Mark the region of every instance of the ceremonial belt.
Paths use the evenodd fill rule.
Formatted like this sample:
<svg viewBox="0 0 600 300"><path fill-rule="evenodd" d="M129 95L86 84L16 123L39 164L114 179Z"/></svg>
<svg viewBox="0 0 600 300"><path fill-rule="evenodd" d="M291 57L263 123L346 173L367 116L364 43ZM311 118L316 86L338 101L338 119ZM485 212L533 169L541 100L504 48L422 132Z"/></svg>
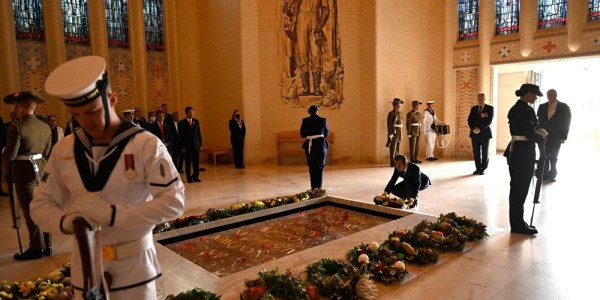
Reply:
<svg viewBox="0 0 600 300"><path fill-rule="evenodd" d="M136 256L144 252L153 245L153 240L151 234L147 234L140 239L119 244L115 245L106 245L102 246L102 252L103 260L107 261L114 260L118 260Z"/></svg>
<svg viewBox="0 0 600 300"><path fill-rule="evenodd" d="M315 139L319 138L323 138L325 136L322 134L318 135L315 135L307 136L306 139L309 140L308 151L309 155L310 154L312 146L312 140Z"/></svg>
<svg viewBox="0 0 600 300"><path fill-rule="evenodd" d="M525 136L512 136L511 142L512 141L529 141L527 137Z"/></svg>
<svg viewBox="0 0 600 300"><path fill-rule="evenodd" d="M41 159L43 157L42 154L34 154L30 155L17 155L15 159L13 160L20 160L24 161L37 160Z"/></svg>
<svg viewBox="0 0 600 300"><path fill-rule="evenodd" d="M411 126L421 126L421 123L411 123Z"/></svg>
<svg viewBox="0 0 600 300"><path fill-rule="evenodd" d="M402 128L404 126L401 124L395 124L394 127L398 127Z"/></svg>

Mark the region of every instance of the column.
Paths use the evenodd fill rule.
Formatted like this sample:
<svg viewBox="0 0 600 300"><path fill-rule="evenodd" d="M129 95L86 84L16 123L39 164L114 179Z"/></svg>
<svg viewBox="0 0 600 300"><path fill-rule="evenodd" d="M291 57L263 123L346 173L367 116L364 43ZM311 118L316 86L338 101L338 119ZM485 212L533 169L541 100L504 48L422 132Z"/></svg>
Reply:
<svg viewBox="0 0 600 300"><path fill-rule="evenodd" d="M521 5L520 12L519 27L520 47L521 55L526 58L531 53L533 45L533 37L538 27L538 0L521 0L520 5Z"/></svg>
<svg viewBox="0 0 600 300"><path fill-rule="evenodd" d="M0 1L0 97L3 97L8 94L19 90L19 74L17 50L16 44L14 16L12 1ZM9 116L9 112L13 109L7 105L0 105L0 111L5 119Z"/></svg>
<svg viewBox="0 0 600 300"><path fill-rule="evenodd" d="M173 1L169 1L163 0L164 35L165 51L167 59L169 82L169 95L168 104L172 111L180 111L180 118L182 118L183 106L180 91L180 84L179 57L177 49L178 42L177 19L177 12L176 3Z"/></svg>
<svg viewBox="0 0 600 300"><path fill-rule="evenodd" d="M567 24L566 24L568 32L568 47L570 51L574 52L578 50L582 43L583 37L583 29L585 28L588 18L588 5L587 1L568 1L567 4Z"/></svg>
<svg viewBox="0 0 600 300"><path fill-rule="evenodd" d="M101 56L106 60L108 65L109 60L108 45L107 26L104 0L88 0L88 21L90 40L90 44L93 55Z"/></svg>
<svg viewBox="0 0 600 300"><path fill-rule="evenodd" d="M145 37L145 29L143 11L143 0L134 0L128 2L128 16L129 38L129 43L132 56L134 91L135 96L134 101L135 107L140 107L144 112L148 113L148 84L147 59Z"/></svg>
<svg viewBox="0 0 600 300"><path fill-rule="evenodd" d="M44 29L45 38L47 53L48 74L66 60L66 54L64 38L64 27L61 0L46 0L42 2L43 7ZM49 112L57 116L58 124L66 124L66 122L70 120L70 116L63 106L60 100L56 97L47 95L45 99Z"/></svg>

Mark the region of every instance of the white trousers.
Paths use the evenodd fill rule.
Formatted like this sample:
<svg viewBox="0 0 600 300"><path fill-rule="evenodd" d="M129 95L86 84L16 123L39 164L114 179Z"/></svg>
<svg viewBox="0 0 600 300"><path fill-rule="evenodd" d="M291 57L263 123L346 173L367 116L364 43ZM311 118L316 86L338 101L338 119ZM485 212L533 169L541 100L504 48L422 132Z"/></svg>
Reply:
<svg viewBox="0 0 600 300"><path fill-rule="evenodd" d="M157 299L156 286L156 279L146 284L133 288L114 292L110 292L110 300L131 300L136 299L153 300ZM75 290L75 300L82 300L83 298L81 291Z"/></svg>
<svg viewBox="0 0 600 300"><path fill-rule="evenodd" d="M427 130L425 134L426 146L426 158L435 157L434 155L434 151L436 140L436 135L435 131L431 130Z"/></svg>

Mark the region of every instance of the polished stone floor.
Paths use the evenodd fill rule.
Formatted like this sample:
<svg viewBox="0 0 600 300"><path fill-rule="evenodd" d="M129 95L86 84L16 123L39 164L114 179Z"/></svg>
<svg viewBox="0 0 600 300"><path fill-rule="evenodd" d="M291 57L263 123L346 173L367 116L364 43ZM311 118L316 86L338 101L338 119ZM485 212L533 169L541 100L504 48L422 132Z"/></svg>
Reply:
<svg viewBox="0 0 600 300"><path fill-rule="evenodd" d="M470 251L437 267L407 283L384 287L398 292L393 296L386 296L379 299L505 299L598 299L596 271L600 269L600 261L595 257L600 244L597 226L600 204L596 176L600 159L595 155L582 155L576 147L565 148L561 154L560 174L557 182L544 184L540 205L536 206L534 223L540 232L537 236L526 236L505 231L486 241ZM421 163L422 170L432 179L432 186L420 194L419 212L436 215L453 211L479 220L493 227L508 228L508 205L509 177L505 160L499 156L493 158L485 176L470 175L474 169L472 161L448 159ZM227 164L212 165L206 164L208 171L202 174L202 183L186 184L186 214L196 213L212 207L226 207L232 204L296 193L307 189L309 181L307 169L304 165L279 165L266 163L238 170ZM10 226L11 222L7 196L0 199L0 280L15 281L46 275L58 265L66 261L71 246L65 237L55 237L55 255L31 262L16 262L11 258L17 249L16 233ZM333 195L371 203L374 196L382 191L392 173L392 168L380 165L336 164L326 167L324 187ZM533 187L526 204L526 221L530 218Z"/></svg>

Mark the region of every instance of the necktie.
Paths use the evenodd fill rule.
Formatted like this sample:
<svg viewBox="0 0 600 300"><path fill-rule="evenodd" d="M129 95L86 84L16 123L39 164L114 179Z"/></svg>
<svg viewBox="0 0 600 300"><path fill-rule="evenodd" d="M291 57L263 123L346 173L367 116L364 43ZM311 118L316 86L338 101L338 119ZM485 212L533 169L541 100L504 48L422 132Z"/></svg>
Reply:
<svg viewBox="0 0 600 300"><path fill-rule="evenodd" d="M188 121L190 126L192 126L193 123L192 120L190 120Z"/></svg>
<svg viewBox="0 0 600 300"><path fill-rule="evenodd" d="M479 106L479 112L477 113L481 114L483 107L484 106Z"/></svg>
<svg viewBox="0 0 600 300"><path fill-rule="evenodd" d="M162 121L161 123L160 121L159 125L161 133L161 137L163 140L164 142L164 129Z"/></svg>

